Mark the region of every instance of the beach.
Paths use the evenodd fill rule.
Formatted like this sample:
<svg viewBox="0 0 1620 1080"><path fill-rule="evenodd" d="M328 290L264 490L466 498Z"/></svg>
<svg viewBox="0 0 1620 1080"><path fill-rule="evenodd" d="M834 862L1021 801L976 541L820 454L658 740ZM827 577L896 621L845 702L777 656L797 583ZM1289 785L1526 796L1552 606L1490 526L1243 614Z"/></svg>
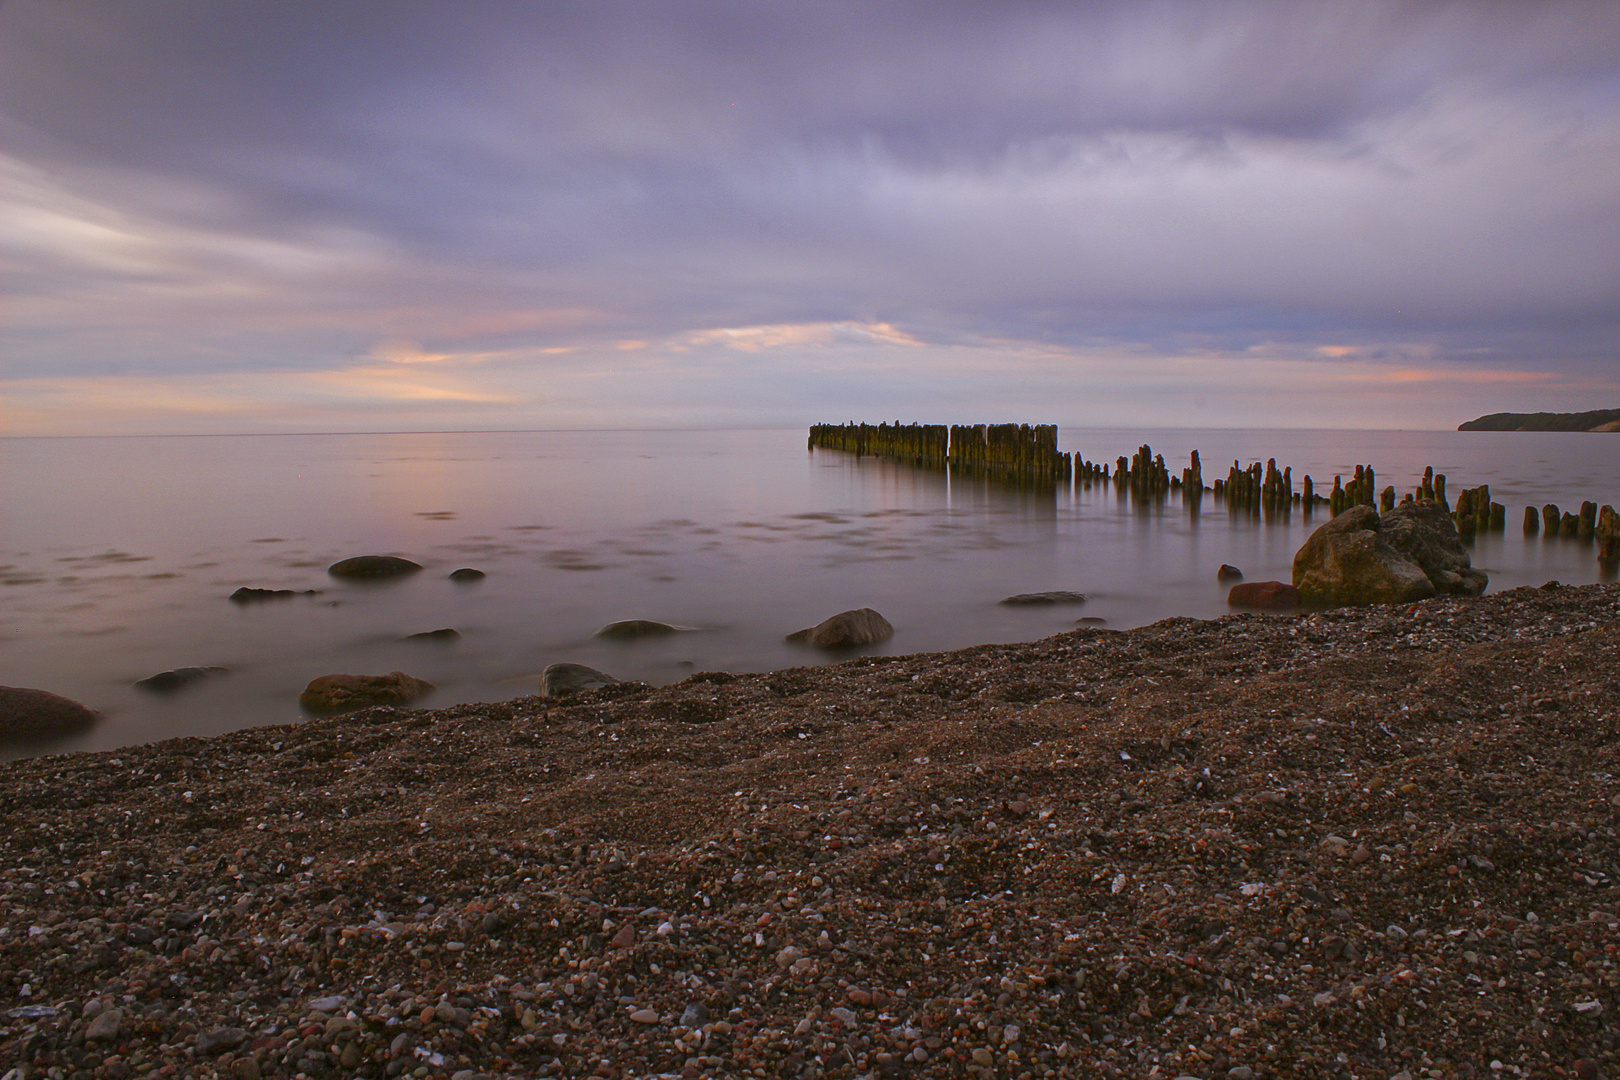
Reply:
<svg viewBox="0 0 1620 1080"><path fill-rule="evenodd" d="M0 1057L22 1077L522 1076L1437 1077L1620 1075L1616 825L1620 823L1620 587L1548 585L1483 596L1292 615L1170 619L1127 632L1085 628L1035 641L754 674L702 672L663 688L623 683L555 702L533 697L430 711L394 709L0 765Z"/></svg>

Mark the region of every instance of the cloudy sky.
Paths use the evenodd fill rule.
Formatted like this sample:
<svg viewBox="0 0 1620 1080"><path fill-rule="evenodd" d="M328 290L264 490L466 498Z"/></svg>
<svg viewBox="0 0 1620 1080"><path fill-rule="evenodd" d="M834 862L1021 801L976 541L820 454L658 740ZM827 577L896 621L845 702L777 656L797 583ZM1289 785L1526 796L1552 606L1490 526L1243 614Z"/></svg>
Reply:
<svg viewBox="0 0 1620 1080"><path fill-rule="evenodd" d="M0 432L34 434L797 425L846 418L1199 426L1447 427L1486 411L1620 407L1620 3L1495 2L807 2L519 3L8 0L0 15Z"/></svg>

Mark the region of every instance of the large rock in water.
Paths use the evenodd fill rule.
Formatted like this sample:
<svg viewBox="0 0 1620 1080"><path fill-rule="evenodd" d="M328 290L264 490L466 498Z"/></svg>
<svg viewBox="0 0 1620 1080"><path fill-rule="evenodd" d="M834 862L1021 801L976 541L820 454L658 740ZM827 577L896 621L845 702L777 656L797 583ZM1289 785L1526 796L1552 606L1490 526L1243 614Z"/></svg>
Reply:
<svg viewBox="0 0 1620 1080"><path fill-rule="evenodd" d="M882 615L869 607L842 612L823 621L816 626L787 635L786 640L793 643L831 649L857 647L882 641L893 635L894 628Z"/></svg>
<svg viewBox="0 0 1620 1080"><path fill-rule="evenodd" d="M574 663L554 663L545 668L542 674L541 696L551 698L557 698L583 690L616 684L619 680L594 668Z"/></svg>
<svg viewBox="0 0 1620 1080"><path fill-rule="evenodd" d="M1489 583L1485 573L1474 569L1452 519L1437 503L1425 500L1402 504L1381 516L1371 505L1353 506L1316 530L1295 555L1293 580L1307 604L1355 604L1417 601L1440 593L1477 597Z"/></svg>
<svg viewBox="0 0 1620 1080"><path fill-rule="evenodd" d="M339 561L328 568L328 574L335 577L369 579L395 577L420 571L421 565L409 560L395 556L381 555L367 555L353 557Z"/></svg>
<svg viewBox="0 0 1620 1080"><path fill-rule="evenodd" d="M43 740L74 734L93 725L98 717L94 711L79 703L43 690L24 688L0 687L0 740Z"/></svg>
<svg viewBox="0 0 1620 1080"><path fill-rule="evenodd" d="M396 671L382 676L337 674L319 677L310 682L299 698L299 706L311 712L328 714L346 712L372 706L405 704L433 690L433 684Z"/></svg>

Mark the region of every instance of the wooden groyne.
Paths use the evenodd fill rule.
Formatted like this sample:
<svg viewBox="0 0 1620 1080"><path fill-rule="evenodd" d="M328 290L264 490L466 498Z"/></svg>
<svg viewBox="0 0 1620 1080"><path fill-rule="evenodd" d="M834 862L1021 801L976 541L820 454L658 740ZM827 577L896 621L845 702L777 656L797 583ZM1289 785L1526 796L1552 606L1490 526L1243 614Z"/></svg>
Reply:
<svg viewBox="0 0 1620 1080"><path fill-rule="evenodd" d="M1492 499L1489 484L1459 490L1455 507L1448 498L1447 477L1428 466L1414 489L1399 495L1393 484L1380 489L1373 465L1357 465L1349 478L1336 474L1327 495L1320 494L1315 480L1307 473L1296 491L1293 470L1272 458L1263 463L1234 461L1226 476L1205 486L1199 452L1192 450L1188 466L1177 473L1145 443L1131 457L1119 456L1111 466L1059 451L1057 426L1016 424L985 425L863 424L814 425L809 432L809 449L829 449L1041 489L1072 485L1078 489L1104 484L1145 503L1180 494L1187 508L1197 510L1204 494L1212 494L1234 514L1285 518L1297 507L1308 517L1320 508L1335 516L1357 505L1373 506L1384 512L1413 501L1433 501L1450 513L1465 541L1480 534L1505 532L1508 508ZM1553 504L1524 508L1523 533L1592 544L1604 566L1620 567L1620 515L1610 506L1586 500L1577 511L1566 511Z"/></svg>
<svg viewBox="0 0 1620 1080"><path fill-rule="evenodd" d="M809 450L830 449L901 462L919 467L948 470L954 474L1040 487L1070 483L1074 472L1074 458L1058 449L1058 428L1054 425L1003 424L985 425L865 424L853 423L812 425L809 435Z"/></svg>

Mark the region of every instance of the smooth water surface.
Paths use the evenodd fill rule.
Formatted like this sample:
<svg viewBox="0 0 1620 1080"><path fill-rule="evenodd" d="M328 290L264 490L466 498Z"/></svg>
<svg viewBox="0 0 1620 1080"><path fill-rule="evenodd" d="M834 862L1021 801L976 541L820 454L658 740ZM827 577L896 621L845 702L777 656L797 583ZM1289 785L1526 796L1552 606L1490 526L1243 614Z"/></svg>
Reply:
<svg viewBox="0 0 1620 1080"><path fill-rule="evenodd" d="M1108 486L1037 495L835 452L806 452L804 431L482 433L0 440L0 684L49 689L104 712L95 730L46 750L93 749L298 720L297 693L319 674L406 672L438 685L423 707L534 694L546 664L574 660L626 678L666 684L697 670L763 670L825 661L781 639L846 607L876 607L898 632L876 652L904 653L1037 638L1070 628L1083 616L1123 629L1173 615L1216 617L1227 610L1216 567L1236 564L1250 580L1290 579L1293 552L1325 515L1259 522L1206 495L1195 513L1176 497L1142 506ZM1063 430L1062 447L1108 463L1149 441L1177 473L1197 447L1209 482L1233 462L1272 458L1326 487L1359 462L1375 466L1380 485L1410 490L1427 464L1448 475L1450 493L1485 482L1508 508L1508 533L1479 538L1473 560L1491 575L1491 587L1601 579L1591 545L1520 534L1523 505L1620 502L1620 436L1553 433ZM361 585L329 578L324 568L347 555L399 553L426 567L407 579ZM135 680L173 667L227 667L231 673L166 696L133 689ZM592 638L606 622L646 618L693 628L670 638L621 643ZM1010 608L997 603L1008 594L1058 589L1088 593L1084 607ZM239 586L319 590L318 594L240 607L225 599ZM448 627L463 635L450 643L401 641L404 635ZM487 571L485 581L458 585L446 576L463 565Z"/></svg>

